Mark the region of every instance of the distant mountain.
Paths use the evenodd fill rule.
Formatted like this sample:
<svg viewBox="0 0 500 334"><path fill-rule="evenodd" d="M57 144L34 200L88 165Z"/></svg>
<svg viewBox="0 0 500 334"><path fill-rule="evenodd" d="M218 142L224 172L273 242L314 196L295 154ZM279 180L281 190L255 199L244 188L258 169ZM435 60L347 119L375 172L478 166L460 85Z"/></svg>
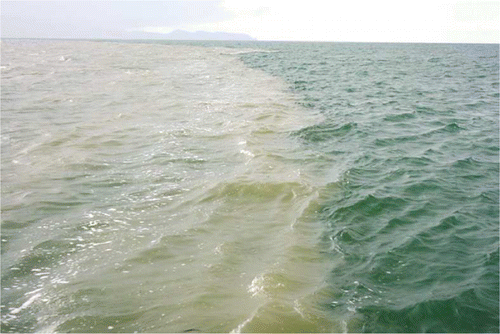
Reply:
<svg viewBox="0 0 500 334"><path fill-rule="evenodd" d="M109 31L104 34L96 36L93 38L110 39L142 40L212 40L227 41L231 40L242 41L256 40L247 34L237 33L215 32L198 31L192 32L181 30L176 30L166 34L137 31L117 31L111 32Z"/></svg>
<svg viewBox="0 0 500 334"><path fill-rule="evenodd" d="M175 30L170 33L162 35L164 38L170 40L238 40L245 41L256 40L250 36L246 34L240 33L212 32L201 31L191 32L180 30Z"/></svg>

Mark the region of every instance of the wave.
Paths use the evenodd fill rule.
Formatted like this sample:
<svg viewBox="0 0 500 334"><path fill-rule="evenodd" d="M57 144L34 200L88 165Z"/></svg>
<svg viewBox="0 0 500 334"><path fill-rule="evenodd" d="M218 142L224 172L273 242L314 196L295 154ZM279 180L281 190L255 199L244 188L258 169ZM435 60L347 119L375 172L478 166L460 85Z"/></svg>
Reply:
<svg viewBox="0 0 500 334"><path fill-rule="evenodd" d="M492 312L496 307L498 311L498 289L491 291L485 291L481 287L467 290L449 298L431 297L427 300L401 309L395 308L372 306L362 308L358 311L366 317L366 321L362 329L365 332L418 332L422 333L431 332L462 332L493 333L497 331L499 318L497 312Z"/></svg>
<svg viewBox="0 0 500 334"><path fill-rule="evenodd" d="M351 123L338 125L322 123L308 127L305 127L294 134L307 141L313 142L319 142L326 141L333 138L339 137L343 137L349 134L352 130L356 129L357 125L356 123Z"/></svg>
<svg viewBox="0 0 500 334"><path fill-rule="evenodd" d="M2 136L3 159L2 195L7 204L2 207L2 331L102 331L181 332L302 331L345 332L375 331L494 330L498 309L498 219L498 122L494 104L498 64L481 65L489 59L470 61L445 46L305 43L262 44L280 52L143 44L50 42L19 48L2 45L2 56L10 68L2 83L2 127L9 129ZM18 67L15 60L44 61L43 66ZM259 70L246 68L238 58L242 58ZM428 54L441 60L427 63Z"/></svg>

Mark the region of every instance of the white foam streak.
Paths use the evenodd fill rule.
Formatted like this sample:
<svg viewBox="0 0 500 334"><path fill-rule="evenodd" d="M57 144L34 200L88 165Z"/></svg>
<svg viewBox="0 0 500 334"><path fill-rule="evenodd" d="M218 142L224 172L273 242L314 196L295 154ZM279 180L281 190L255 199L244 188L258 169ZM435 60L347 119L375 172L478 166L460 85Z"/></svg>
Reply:
<svg viewBox="0 0 500 334"><path fill-rule="evenodd" d="M10 312L10 314L17 314L22 311L22 310L27 308L37 299L43 295L40 293L38 293L32 296L18 308L12 309Z"/></svg>

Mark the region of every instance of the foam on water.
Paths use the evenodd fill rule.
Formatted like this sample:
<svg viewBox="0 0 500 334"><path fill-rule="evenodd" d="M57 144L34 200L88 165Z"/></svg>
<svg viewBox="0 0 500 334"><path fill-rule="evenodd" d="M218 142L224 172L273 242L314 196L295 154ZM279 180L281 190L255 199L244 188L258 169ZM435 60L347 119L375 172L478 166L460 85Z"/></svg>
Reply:
<svg viewBox="0 0 500 334"><path fill-rule="evenodd" d="M321 255L316 243L322 230L310 216L317 210L319 198L326 191L335 191L335 185L314 168L313 157L296 155L300 143L289 133L320 121L321 116L304 114L282 82L262 72L246 68L230 49L174 46L78 42L50 42L19 45L13 41L2 44L2 60L10 65L3 70L2 93L2 136L9 141L2 141L3 194L2 251L2 324L4 331L121 331L151 331L174 332L191 331L272 330L277 318L299 319L297 325L287 325L290 331L305 322L311 328L330 329L333 323L324 319L320 328L311 319L324 318L319 310L307 307L309 302L302 300L314 293L330 266Z"/></svg>
<svg viewBox="0 0 500 334"><path fill-rule="evenodd" d="M2 47L2 331L117 332L428 332L498 332L498 144L498 47L485 45L361 44L345 43L249 43L247 48L222 48L208 42L204 46L7 40Z"/></svg>

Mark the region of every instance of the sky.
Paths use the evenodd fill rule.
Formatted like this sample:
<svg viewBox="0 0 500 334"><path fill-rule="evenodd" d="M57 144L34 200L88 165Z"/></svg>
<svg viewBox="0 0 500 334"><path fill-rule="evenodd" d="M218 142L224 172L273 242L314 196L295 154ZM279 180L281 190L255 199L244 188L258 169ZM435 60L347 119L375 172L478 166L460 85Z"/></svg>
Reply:
<svg viewBox="0 0 500 334"><path fill-rule="evenodd" d="M245 33L259 40L288 41L388 42L459 43L500 43L500 1L454 0L371 0L344 0L340 1L312 0L281 1L265 0L183 1L2 1L0 2L1 16L1 38L126 38L131 32L146 32L167 33L177 29L197 31Z"/></svg>

